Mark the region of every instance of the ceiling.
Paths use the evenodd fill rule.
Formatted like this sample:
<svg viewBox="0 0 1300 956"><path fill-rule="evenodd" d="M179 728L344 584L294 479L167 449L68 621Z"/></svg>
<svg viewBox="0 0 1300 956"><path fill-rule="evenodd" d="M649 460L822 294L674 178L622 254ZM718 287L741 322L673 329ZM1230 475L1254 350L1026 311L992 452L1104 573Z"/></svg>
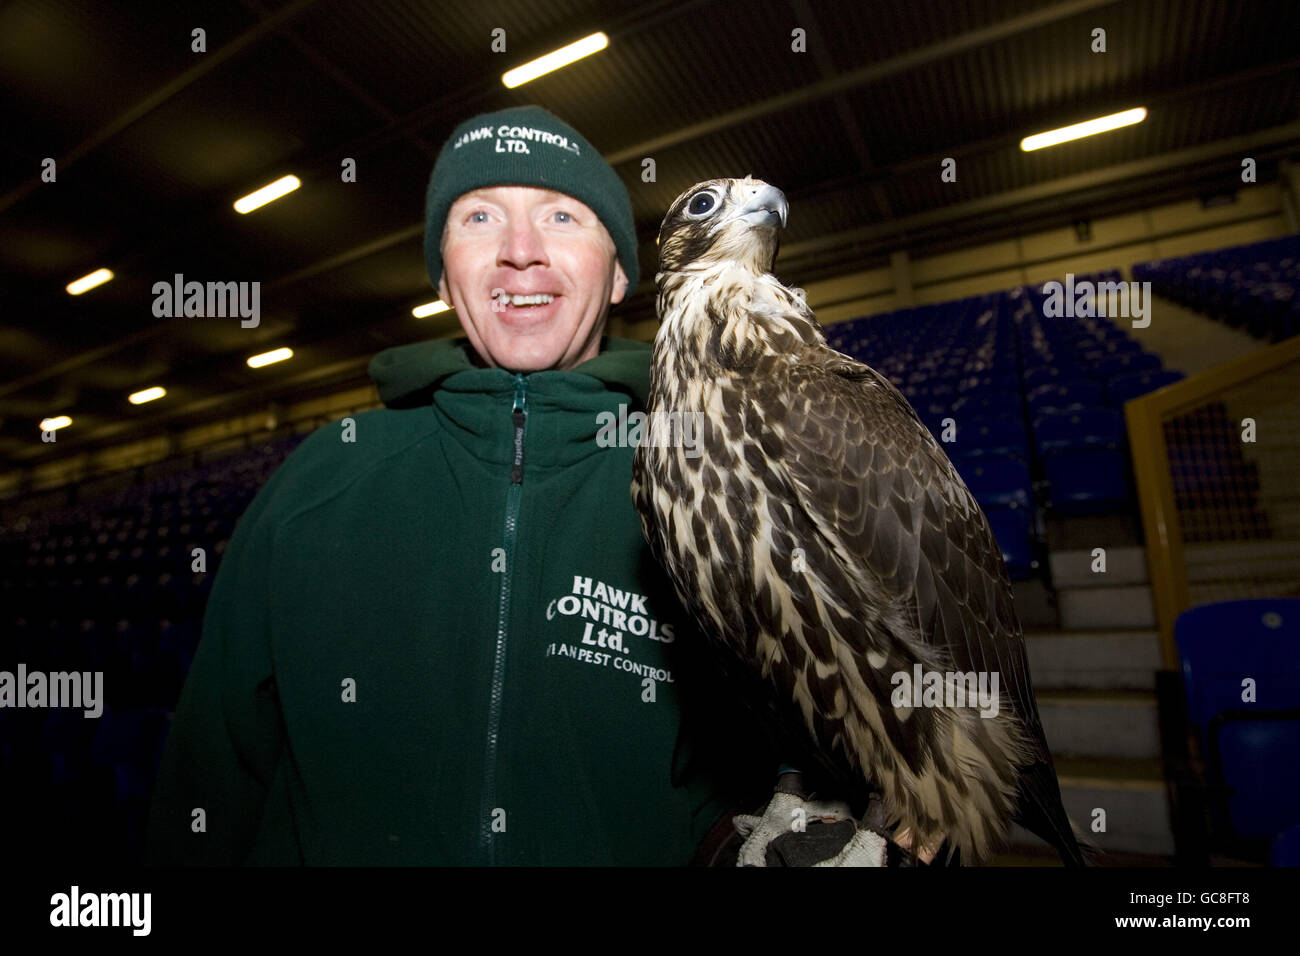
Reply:
<svg viewBox="0 0 1300 956"><path fill-rule="evenodd" d="M165 4L12 0L0 3L0 106L6 130L0 160L0 472L223 418L286 398L365 382L365 363L382 348L458 331L454 313L414 320L410 309L434 298L421 253L423 192L438 149L455 125L475 112L537 102L574 124L613 163L632 194L643 282L617 313L631 323L653 320L654 236L670 200L696 180L749 173L782 187L792 204L777 271L794 285L886 263L894 249L925 255L1078 219L1232 188L1244 149L1257 158L1261 182L1276 177L1277 159L1300 150L1300 6L1293 2L929 0L887 3L738 0L707 2L316 0ZM261 323L244 329L237 318L155 318L152 286L178 273L187 279L261 282ZM1148 107L1148 121L1121 131L1026 155L1017 148L1021 136L1136 105ZM503 70L598 30L610 36L609 49L512 91L499 82ZM291 171L304 182L299 191L248 216L234 213L232 200ZM80 297L68 296L65 284L101 266L114 270L115 280ZM258 371L245 366L247 355L282 344L296 350L293 360ZM52 446L41 442L36 422L62 413L76 420ZM169 390L163 401L132 407L126 393L159 383ZM940 181L943 158L957 159L957 182ZM506 29L507 53L490 52L492 30ZM340 181L343 158L356 160L357 182ZM807 53L791 51L793 29L806 30ZM1107 53L1090 51L1096 27L1106 30ZM195 27L206 30L206 53L190 49ZM40 180L44 159L56 159L56 181ZM645 157L655 158L656 182L641 181Z"/></svg>

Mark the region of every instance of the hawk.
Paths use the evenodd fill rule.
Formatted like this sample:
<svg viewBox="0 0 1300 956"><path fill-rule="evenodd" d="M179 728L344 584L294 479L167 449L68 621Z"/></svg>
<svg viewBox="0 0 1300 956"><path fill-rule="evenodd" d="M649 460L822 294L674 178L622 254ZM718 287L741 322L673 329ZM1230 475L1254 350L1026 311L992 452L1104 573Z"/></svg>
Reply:
<svg viewBox="0 0 1300 956"><path fill-rule="evenodd" d="M1068 864L1083 864L1082 849L1066 814L1033 696L1022 634L1003 557L985 516L946 455L899 391L872 368L832 349L800 290L788 288L770 274L789 207L779 189L750 177L704 181L683 192L668 209L659 234L658 331L653 350L647 431L635 454L632 493L646 538L729 679L747 685L761 717L857 807L878 798L896 843L927 860L946 845L946 860L978 864L1004 844L1013 819L1047 840ZM982 708L959 692L974 688L968 674L987 681L997 705Z"/></svg>

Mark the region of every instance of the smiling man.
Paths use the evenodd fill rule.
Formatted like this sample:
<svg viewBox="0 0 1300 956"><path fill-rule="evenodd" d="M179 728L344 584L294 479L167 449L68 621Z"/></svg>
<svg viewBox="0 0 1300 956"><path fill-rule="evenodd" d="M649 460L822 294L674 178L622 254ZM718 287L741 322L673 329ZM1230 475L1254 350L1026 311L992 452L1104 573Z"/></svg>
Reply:
<svg viewBox="0 0 1300 956"><path fill-rule="evenodd" d="M608 231L592 208L574 197L549 189L517 186L498 186L473 190L458 198L451 206L442 240L444 272L438 286L442 299L456 309L473 350L487 364L519 372L572 368L598 355L609 307L623 300L629 281Z"/></svg>
<svg viewBox="0 0 1300 956"><path fill-rule="evenodd" d="M428 188L425 244L426 264L443 300L455 308L474 352L484 364L519 372L569 370L599 354L609 308L621 301L638 278L636 237L627 192L617 174L578 133L540 107L527 107L474 118L461 126L441 152Z"/></svg>
<svg viewBox="0 0 1300 956"><path fill-rule="evenodd" d="M199 649L178 706L155 790L147 857L154 863L385 864L686 864L724 809L766 789L772 766L731 753L755 777L726 776L721 746L708 753L695 705L722 708L716 689L694 694L685 619L647 548L629 494L633 448L598 444L599 422L621 410L643 409L649 386L649 346L604 336L608 312L637 282L636 239L628 196L619 176L577 132L540 107L524 107L476 117L453 131L437 160L426 197L425 257L430 279L457 312L465 337L414 343L376 355L370 370L385 406L321 428L302 444L257 495L236 530L213 587Z"/></svg>

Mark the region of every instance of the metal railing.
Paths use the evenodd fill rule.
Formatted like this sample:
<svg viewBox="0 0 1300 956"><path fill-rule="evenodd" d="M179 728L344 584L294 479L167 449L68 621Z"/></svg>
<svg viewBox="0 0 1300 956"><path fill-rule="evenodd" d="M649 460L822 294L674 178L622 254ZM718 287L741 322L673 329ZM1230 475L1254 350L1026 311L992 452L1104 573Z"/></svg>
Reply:
<svg viewBox="0 0 1300 956"><path fill-rule="evenodd" d="M1128 402L1124 407L1146 543L1146 553L1165 666L1178 667L1172 627L1179 612L1204 603L1248 597L1300 597L1300 337L1295 337Z"/></svg>

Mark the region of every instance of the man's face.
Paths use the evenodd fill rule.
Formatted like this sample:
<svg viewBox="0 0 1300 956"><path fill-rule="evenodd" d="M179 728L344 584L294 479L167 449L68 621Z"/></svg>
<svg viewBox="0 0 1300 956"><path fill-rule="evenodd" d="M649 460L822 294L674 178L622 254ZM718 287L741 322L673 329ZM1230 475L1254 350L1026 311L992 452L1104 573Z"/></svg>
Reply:
<svg viewBox="0 0 1300 956"><path fill-rule="evenodd" d="M443 274L439 283L440 298L454 307L472 345L487 364L516 372L571 368L597 355L609 306L624 299L628 279L617 260L614 242L594 212L581 201L552 190L520 186L500 186L474 190L459 197L450 208L442 240ZM554 298L542 304L516 304L515 296L534 296L544 293Z"/></svg>

